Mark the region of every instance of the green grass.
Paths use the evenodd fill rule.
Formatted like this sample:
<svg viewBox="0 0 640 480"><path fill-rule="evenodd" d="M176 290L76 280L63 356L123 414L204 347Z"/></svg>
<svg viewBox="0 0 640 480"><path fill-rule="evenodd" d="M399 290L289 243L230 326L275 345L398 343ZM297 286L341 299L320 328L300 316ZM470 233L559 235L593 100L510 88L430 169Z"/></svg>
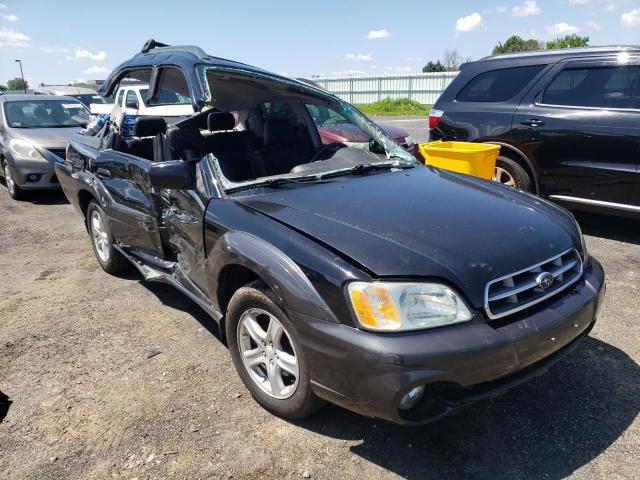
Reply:
<svg viewBox="0 0 640 480"><path fill-rule="evenodd" d="M431 105L425 105L406 98L394 99L386 98L370 104L356 104L356 107L365 114L369 116L390 116L413 115L428 115Z"/></svg>

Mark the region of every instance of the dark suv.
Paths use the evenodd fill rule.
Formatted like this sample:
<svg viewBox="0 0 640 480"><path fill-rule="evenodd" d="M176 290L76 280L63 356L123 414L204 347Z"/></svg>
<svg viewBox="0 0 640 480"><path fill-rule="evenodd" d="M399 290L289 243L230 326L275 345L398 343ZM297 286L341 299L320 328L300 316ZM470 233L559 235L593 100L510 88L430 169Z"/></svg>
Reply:
<svg viewBox="0 0 640 480"><path fill-rule="evenodd" d="M150 41L141 52L118 67L107 79L101 93L110 98L127 76L150 84L148 104L161 106L164 98L179 98L192 104L195 114L170 126L160 117L138 117L131 136L126 136L117 106L103 129L94 136L77 134L70 140L65 163L56 167L65 194L84 219L98 263L111 274L131 263L149 280L169 283L195 301L219 323L240 377L258 402L271 411L291 419L309 415L325 399L365 414L407 424L431 421L474 400L491 397L542 372L575 347L593 326L604 296L604 273L598 262L588 256L579 228L568 211L531 195L488 181L424 166L361 113L337 97L309 85L250 66L214 57L197 48L160 46ZM373 140L358 148L340 143L324 144L313 116L321 108L348 121Z"/></svg>
<svg viewBox="0 0 640 480"><path fill-rule="evenodd" d="M640 215L640 47L597 47L492 56L463 66L460 73L436 102L429 118L432 139L469 141L499 144L502 148L497 163L495 179L505 184L534 192L577 209L599 210L626 215Z"/></svg>

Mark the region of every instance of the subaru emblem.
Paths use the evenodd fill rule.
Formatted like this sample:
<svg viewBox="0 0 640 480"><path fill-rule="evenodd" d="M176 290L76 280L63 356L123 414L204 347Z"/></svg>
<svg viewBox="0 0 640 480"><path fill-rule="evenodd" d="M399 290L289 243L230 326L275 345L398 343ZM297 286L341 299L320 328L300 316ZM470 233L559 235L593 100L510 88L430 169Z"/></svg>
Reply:
<svg viewBox="0 0 640 480"><path fill-rule="evenodd" d="M554 276L551 274L547 272L541 272L536 278L536 282L539 287L543 289L546 289L550 287L554 282Z"/></svg>

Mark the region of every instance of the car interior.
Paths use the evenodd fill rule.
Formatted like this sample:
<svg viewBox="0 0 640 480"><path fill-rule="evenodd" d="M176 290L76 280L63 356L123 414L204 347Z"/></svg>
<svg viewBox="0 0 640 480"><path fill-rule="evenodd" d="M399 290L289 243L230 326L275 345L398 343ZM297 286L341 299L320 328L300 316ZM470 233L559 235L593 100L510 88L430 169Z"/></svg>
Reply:
<svg viewBox="0 0 640 480"><path fill-rule="evenodd" d="M316 96L304 89L295 90L285 83L230 73L215 72L207 75L214 107L170 125L161 117L140 116L136 118L132 137L120 137L111 145L114 149L152 161L164 158L191 160L199 160L208 154L213 154L223 175L232 182L244 182L259 178L290 173L300 173L300 166L327 158L338 150L347 146L343 144L323 145L315 122L310 113L320 107L326 109L339 110L337 103L321 95ZM183 96L189 94L185 82L177 75L165 75L161 78L158 92L174 91L176 95ZM161 99L162 95L156 94L155 100ZM371 155L367 155L367 161L372 162ZM160 157L161 152L165 152L165 157Z"/></svg>

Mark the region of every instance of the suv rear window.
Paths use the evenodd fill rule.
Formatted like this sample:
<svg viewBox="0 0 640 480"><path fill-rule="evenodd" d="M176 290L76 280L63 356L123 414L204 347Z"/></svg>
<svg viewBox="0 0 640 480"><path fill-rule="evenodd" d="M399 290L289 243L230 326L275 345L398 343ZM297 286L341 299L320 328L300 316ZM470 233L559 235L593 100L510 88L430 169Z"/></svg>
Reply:
<svg viewBox="0 0 640 480"><path fill-rule="evenodd" d="M607 67L572 68L564 70L558 74L545 90L543 97L543 103L553 105L593 107L604 108L632 108L640 106L635 99L640 92L640 66L612 66Z"/></svg>
<svg viewBox="0 0 640 480"><path fill-rule="evenodd" d="M530 66L518 67L488 71L477 76L467 83L457 96L457 100L463 102L502 102L510 99L523 89L525 85L545 67L545 65L534 65Z"/></svg>

